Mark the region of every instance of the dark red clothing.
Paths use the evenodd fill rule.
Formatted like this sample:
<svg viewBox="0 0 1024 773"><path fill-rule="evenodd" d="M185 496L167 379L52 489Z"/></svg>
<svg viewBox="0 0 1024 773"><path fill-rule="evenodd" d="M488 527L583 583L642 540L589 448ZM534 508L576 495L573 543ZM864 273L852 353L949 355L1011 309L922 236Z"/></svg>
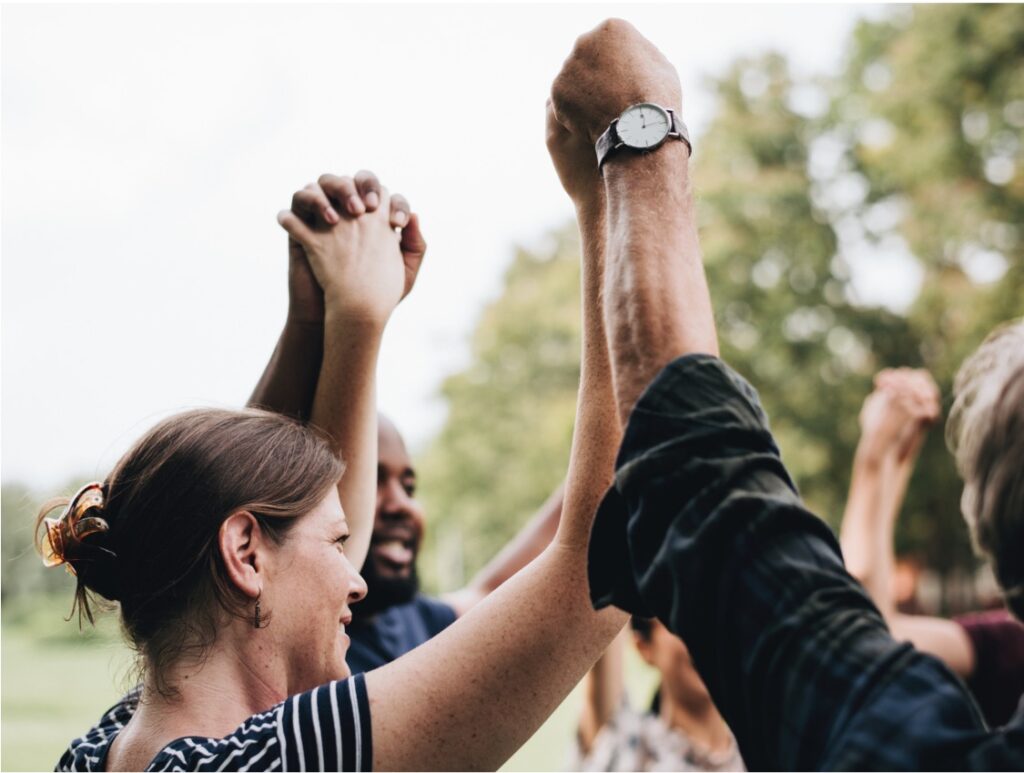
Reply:
<svg viewBox="0 0 1024 773"><path fill-rule="evenodd" d="M953 619L964 628L973 645L975 658L975 668L967 682L989 724L993 727L1002 727L1015 712L1024 692L1024 625L1011 616L1007 610L994 610L964 615Z"/></svg>

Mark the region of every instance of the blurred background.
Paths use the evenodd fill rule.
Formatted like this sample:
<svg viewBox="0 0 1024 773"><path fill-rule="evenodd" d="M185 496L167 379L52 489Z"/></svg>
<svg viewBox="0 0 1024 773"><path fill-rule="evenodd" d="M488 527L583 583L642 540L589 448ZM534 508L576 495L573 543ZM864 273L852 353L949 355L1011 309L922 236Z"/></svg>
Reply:
<svg viewBox="0 0 1024 773"><path fill-rule="evenodd" d="M430 249L420 282L390 325L380 367L381 404L411 441L429 523L421 570L430 591L458 588L510 538L564 476L572 430L579 368L578 238L543 144L543 99L575 36L612 14L627 18L658 45L681 72L685 117L695 137L694 173L702 240L724 357L759 389L784 456L809 505L835 527L842 512L862 403L877 369L902 365L927 367L939 381L947 409L955 367L996 323L1024 313L1024 8L1016 5L830 6L86 6L3 7L2 41L2 760L3 769L50 769L63 749L131 684L131 656L120 643L114 614L90 632L62 620L70 610L72 579L61 571L44 572L32 548L31 522L42 500L103 475L128 445L158 419L189 406L242 406L272 349L286 309L285 239L273 219L294 191L321 173L371 168L421 212ZM951 614L991 602L959 516L960 485L937 426L922 453L899 526L900 599L923 612ZM580 704L575 694L507 766L509 770L562 768ZM655 682L634 658L628 667L634 703L645 706Z"/></svg>

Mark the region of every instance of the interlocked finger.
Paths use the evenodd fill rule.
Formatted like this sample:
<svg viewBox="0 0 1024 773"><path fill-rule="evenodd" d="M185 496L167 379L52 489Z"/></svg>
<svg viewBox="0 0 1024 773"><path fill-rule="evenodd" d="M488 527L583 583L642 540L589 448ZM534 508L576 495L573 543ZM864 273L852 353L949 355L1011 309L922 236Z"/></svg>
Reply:
<svg viewBox="0 0 1024 773"><path fill-rule="evenodd" d="M318 182L331 200L338 207L355 217L362 215L367 211L367 207L358 191L354 180L348 176L339 176L331 174L325 174L320 177Z"/></svg>
<svg viewBox="0 0 1024 773"><path fill-rule="evenodd" d="M331 225L338 223L340 218L322 187L317 184L311 183L301 190L296 192L293 196L291 209L299 217L310 226Z"/></svg>

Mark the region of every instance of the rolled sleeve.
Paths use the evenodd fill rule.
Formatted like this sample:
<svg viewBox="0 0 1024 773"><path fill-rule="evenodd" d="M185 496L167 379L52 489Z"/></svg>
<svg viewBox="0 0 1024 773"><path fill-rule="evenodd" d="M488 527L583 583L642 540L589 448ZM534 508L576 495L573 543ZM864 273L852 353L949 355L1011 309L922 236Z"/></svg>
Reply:
<svg viewBox="0 0 1024 773"><path fill-rule="evenodd" d="M956 678L939 663L894 640L863 588L845 570L835 536L823 521L806 510L780 456L754 388L717 358L694 354L672 362L649 385L631 415L617 462L614 484L599 509L591 539L589 565L592 600L596 607L613 604L633 613L657 617L684 640L719 709L732 728L750 769L820 769L831 764L900 767L949 761L929 757L927 738L881 748L879 740L907 725L909 706L916 714L915 728L929 726L921 705L941 711L955 733L944 737L943 748L967 742L959 730L975 732L980 726L976 711ZM928 701L942 685L942 707ZM943 735L942 729L921 731L933 741Z"/></svg>

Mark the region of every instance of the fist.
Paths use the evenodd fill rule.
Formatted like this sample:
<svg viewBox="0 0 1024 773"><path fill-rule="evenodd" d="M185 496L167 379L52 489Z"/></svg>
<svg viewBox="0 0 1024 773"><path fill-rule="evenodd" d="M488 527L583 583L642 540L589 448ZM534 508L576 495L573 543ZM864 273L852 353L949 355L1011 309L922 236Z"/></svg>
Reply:
<svg viewBox="0 0 1024 773"><path fill-rule="evenodd" d="M548 100L546 110L546 141L548 150L562 185L564 189L577 207L589 207L592 211L603 210L604 188L599 173L594 146L579 136L568 131L555 117L552 102Z"/></svg>
<svg viewBox="0 0 1024 773"><path fill-rule="evenodd" d="M885 370L875 376L875 391L866 399L860 415L860 422L864 440L872 452L879 455L894 452L901 461L913 455L919 448L927 428L937 420L941 411L939 390L928 371L902 368Z"/></svg>
<svg viewBox="0 0 1024 773"><path fill-rule="evenodd" d="M584 139L592 146L612 121L628 106L641 102L653 102L678 111L681 107L681 89L677 72L661 52L629 23L619 19L609 19L578 38L572 51L552 85L551 101L555 118L568 130Z"/></svg>

